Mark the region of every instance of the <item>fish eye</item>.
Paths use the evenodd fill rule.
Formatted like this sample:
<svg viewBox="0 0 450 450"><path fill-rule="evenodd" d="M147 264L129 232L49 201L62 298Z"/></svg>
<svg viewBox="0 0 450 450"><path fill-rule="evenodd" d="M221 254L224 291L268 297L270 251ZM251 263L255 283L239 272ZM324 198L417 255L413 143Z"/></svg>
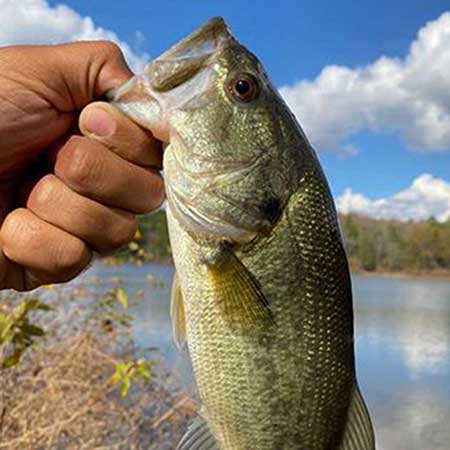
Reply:
<svg viewBox="0 0 450 450"><path fill-rule="evenodd" d="M260 90L259 83L253 75L246 73L242 73L232 77L229 83L229 90L233 98L235 98L241 102L248 103L254 100L259 96Z"/></svg>

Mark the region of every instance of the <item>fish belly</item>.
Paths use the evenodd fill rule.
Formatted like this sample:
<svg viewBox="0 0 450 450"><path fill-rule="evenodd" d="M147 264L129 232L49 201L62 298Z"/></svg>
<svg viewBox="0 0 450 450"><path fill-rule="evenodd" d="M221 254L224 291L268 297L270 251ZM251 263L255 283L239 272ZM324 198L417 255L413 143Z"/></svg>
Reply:
<svg viewBox="0 0 450 450"><path fill-rule="evenodd" d="M242 330L227 321L217 304L213 288L207 282L207 267L201 263L201 249L179 226L168 210L169 227L176 266L183 292L186 313L188 345L198 389L203 405L202 412L223 450L338 450L347 411L353 373L352 360L352 346L347 337L338 333L330 335L329 317L334 312L335 316L340 314L339 308L328 303L312 304L317 298L308 299L308 280L302 277L297 252L293 243L286 239L288 223L281 220L272 239L244 255L240 255L242 261L257 278L274 314L275 322L274 326Z"/></svg>

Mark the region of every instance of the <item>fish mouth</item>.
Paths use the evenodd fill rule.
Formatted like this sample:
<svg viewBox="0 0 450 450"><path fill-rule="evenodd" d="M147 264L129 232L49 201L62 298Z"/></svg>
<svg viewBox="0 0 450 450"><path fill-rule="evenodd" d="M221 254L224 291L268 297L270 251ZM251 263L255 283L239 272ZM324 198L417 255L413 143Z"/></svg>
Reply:
<svg viewBox="0 0 450 450"><path fill-rule="evenodd" d="M166 143L170 141L169 119L171 112L183 107L201 107L208 100L203 94L209 90L211 79L210 75L214 60L218 52L232 44L235 40L231 34L227 25L222 18L218 17L212 19L151 62L146 67L143 74L137 75L124 84L108 92L106 96L109 101L140 125L151 131L155 137Z"/></svg>
<svg viewBox="0 0 450 450"><path fill-rule="evenodd" d="M206 65L211 56L215 54L218 48L229 43L233 38L225 21L221 17L217 17L210 20L198 29L168 50L146 66L145 72L149 77L150 85L155 91L164 92L171 90L193 77L200 69Z"/></svg>

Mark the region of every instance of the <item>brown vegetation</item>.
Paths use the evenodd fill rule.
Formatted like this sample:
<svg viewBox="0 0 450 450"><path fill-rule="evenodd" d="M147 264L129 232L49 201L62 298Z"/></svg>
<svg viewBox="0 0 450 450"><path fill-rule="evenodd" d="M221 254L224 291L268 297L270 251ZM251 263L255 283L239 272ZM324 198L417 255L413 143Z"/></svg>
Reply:
<svg viewBox="0 0 450 450"><path fill-rule="evenodd" d="M432 219L425 221L408 222L389 220L379 220L353 215L341 215L340 219L345 245L353 271L379 272L411 274L438 274L450 276L450 221L440 223ZM171 258L168 234L164 211L160 210L156 213L144 216L140 220L138 238L133 241L130 248L121 254L128 255L128 260L134 261L140 258L144 261L169 262Z"/></svg>
<svg viewBox="0 0 450 450"><path fill-rule="evenodd" d="M121 398L117 376L117 367L125 361L134 361L139 355L129 337L126 315L118 313L117 305L109 309L108 301L111 307L112 293L118 293L116 288L89 303L80 299L80 289L72 294L71 306L61 302L61 296L55 297L53 304L58 304L57 314L52 321L47 312L44 317L33 319L47 329L47 338L40 349L29 349L18 365L0 370L0 450L101 450L172 450L186 429L187 424L194 413L195 406L188 396L177 388L171 380L170 374L162 374L154 360L148 363L148 377L134 377L126 396ZM93 303L102 306L93 311Z"/></svg>
<svg viewBox="0 0 450 450"><path fill-rule="evenodd" d="M392 220L378 220L352 215L347 215L340 218L345 244L351 265L353 270L418 274L450 274L450 221L440 223L434 220L401 222Z"/></svg>

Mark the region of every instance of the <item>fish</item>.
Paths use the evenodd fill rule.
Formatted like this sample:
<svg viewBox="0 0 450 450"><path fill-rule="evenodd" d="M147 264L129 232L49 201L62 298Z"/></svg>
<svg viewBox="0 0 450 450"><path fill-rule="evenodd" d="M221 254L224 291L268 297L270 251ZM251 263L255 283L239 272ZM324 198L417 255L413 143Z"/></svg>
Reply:
<svg viewBox="0 0 450 450"><path fill-rule="evenodd" d="M167 200L166 214L176 273L172 287L171 314L176 345L180 348L187 344L201 403L199 412L178 445L177 450L375 450L374 433L369 413L358 386L355 369L354 333L351 279L333 198L316 153L293 114L272 83L258 58L237 41L222 18L213 18L146 66L145 70L109 94L109 100L120 110L165 143L163 167Z"/></svg>

